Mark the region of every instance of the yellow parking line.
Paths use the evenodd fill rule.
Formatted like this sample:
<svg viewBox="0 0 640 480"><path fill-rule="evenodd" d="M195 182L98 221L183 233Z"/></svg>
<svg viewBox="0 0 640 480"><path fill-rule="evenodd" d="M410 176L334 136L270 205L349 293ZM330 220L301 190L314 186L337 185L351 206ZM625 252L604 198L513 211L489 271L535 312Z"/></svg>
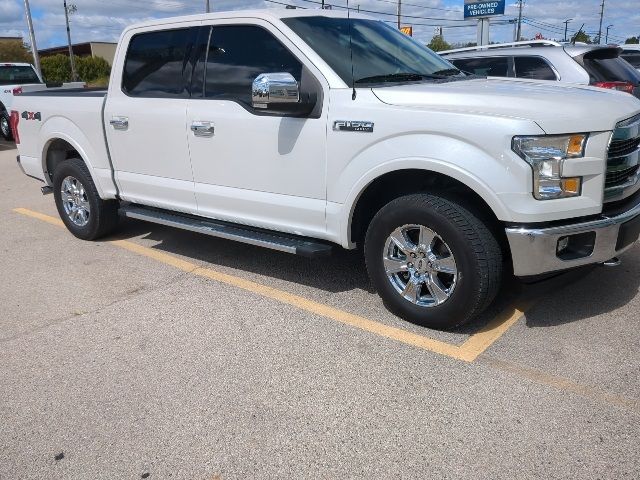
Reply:
<svg viewBox="0 0 640 480"><path fill-rule="evenodd" d="M516 308L508 309L461 345L454 345L394 327L357 315L281 290L235 276L202 267L169 254L125 240L112 240L108 243L132 252L195 275L239 288L295 307L302 310L384 337L432 352L468 362L472 362L506 332L524 314L523 310ZM61 220L38 212L23 208L15 208L14 212L58 226L65 226Z"/></svg>

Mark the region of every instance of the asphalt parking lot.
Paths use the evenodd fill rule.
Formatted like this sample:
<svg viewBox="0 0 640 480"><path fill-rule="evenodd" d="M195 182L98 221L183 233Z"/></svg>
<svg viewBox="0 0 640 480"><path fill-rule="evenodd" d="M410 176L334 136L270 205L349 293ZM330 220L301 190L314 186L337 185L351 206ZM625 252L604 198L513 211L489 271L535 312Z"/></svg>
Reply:
<svg viewBox="0 0 640 480"><path fill-rule="evenodd" d="M93 243L76 240L59 223L52 197L40 195L40 184L18 171L14 146L0 142L0 364L0 479L96 479L177 478L206 480L236 478L573 478L640 479L640 245L623 255L621 267L584 270L533 286L507 285L493 308L479 321L456 332L442 333L407 324L388 313L370 287L358 253L340 252L328 260L311 260L139 222L123 222L118 235Z"/></svg>

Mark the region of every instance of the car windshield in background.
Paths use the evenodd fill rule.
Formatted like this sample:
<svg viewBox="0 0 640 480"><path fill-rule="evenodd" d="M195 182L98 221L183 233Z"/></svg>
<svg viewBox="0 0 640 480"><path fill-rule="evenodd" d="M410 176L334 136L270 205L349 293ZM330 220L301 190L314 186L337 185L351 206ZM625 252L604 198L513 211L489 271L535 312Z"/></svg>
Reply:
<svg viewBox="0 0 640 480"><path fill-rule="evenodd" d="M350 85L352 80L350 43L353 47L353 78L357 85L422 81L433 79L464 75L450 63L404 34L380 21L361 19L335 18L318 16L285 18L281 20L318 53L321 57L341 78L344 82Z"/></svg>
<svg viewBox="0 0 640 480"><path fill-rule="evenodd" d="M0 85L27 84L41 83L41 82L36 73L31 66L22 66L0 65Z"/></svg>

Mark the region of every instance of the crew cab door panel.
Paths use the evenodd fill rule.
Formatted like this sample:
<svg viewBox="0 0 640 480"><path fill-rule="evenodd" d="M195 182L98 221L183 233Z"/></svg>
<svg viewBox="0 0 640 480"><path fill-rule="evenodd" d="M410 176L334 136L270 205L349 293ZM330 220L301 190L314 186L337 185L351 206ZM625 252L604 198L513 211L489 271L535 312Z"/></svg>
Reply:
<svg viewBox="0 0 640 480"><path fill-rule="evenodd" d="M259 25L234 24L227 22L223 25L214 24L207 38L210 47L203 47L193 75L192 95L187 108L188 141L194 177L198 210L201 215L294 233L321 237L325 235L326 177L326 108L320 103L318 113L307 118L296 118L257 111L251 107L251 83L261 73L289 72L300 81L304 65L291 52L287 40ZM201 125L209 126L208 130L193 130ZM317 102L323 102L321 93Z"/></svg>
<svg viewBox="0 0 640 480"><path fill-rule="evenodd" d="M192 213L197 213L193 178L187 141L187 125L186 116L190 70L187 60L197 33L196 27L134 33L122 43L129 46L125 59L114 67L121 70L122 85L111 85L104 112L105 129L121 197L126 200L138 203Z"/></svg>

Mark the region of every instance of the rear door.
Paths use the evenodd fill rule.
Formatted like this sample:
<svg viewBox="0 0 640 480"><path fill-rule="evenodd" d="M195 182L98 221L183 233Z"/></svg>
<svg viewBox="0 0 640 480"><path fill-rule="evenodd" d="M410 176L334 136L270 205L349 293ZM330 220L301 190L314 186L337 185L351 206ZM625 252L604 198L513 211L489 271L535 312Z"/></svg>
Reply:
<svg viewBox="0 0 640 480"><path fill-rule="evenodd" d="M127 48L126 55L118 55L114 70L121 73L113 78L121 78L121 82L114 82L110 85L104 116L108 144L122 198L127 201L192 213L197 212L193 179L187 142L186 113L191 75L190 55L198 29L196 24L177 28L130 31L121 43L121 48Z"/></svg>

